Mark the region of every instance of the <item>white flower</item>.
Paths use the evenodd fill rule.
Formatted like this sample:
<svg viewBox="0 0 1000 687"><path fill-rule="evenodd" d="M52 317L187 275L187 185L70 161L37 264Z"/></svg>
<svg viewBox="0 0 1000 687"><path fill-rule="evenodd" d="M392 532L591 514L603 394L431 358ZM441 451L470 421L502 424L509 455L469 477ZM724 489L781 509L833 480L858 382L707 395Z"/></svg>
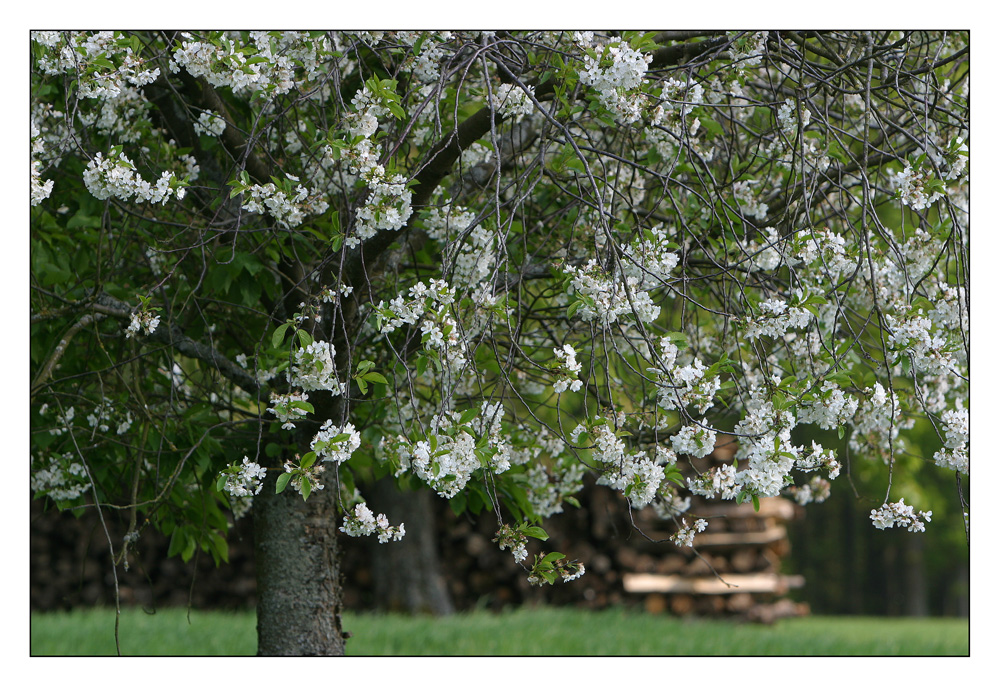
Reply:
<svg viewBox="0 0 1000 687"><path fill-rule="evenodd" d="M253 495L259 494L263 486L263 482L266 476L266 469L245 456L237 472L234 465L230 465L227 480L224 487L225 491L235 497L242 498Z"/></svg>
<svg viewBox="0 0 1000 687"><path fill-rule="evenodd" d="M156 329L160 320L159 316L145 311L140 311L131 315L130 323L126 329L126 338L130 338L141 331L140 329L144 330L146 335L152 334Z"/></svg>
<svg viewBox="0 0 1000 687"><path fill-rule="evenodd" d="M924 523L920 521L921 517L926 523L931 521L932 512L926 511L914 512L913 507L905 504L903 498L897 503L885 503L878 509L873 509L870 514L871 519L875 527L879 529L891 528L897 525L905 527L912 532L921 532L925 530Z"/></svg>
<svg viewBox="0 0 1000 687"><path fill-rule="evenodd" d="M226 122L224 118L217 113L210 111L204 111L199 116L198 120L194 122L193 126L196 133L218 137L223 133L226 127Z"/></svg>
<svg viewBox="0 0 1000 687"><path fill-rule="evenodd" d="M360 446L361 436L350 422L340 427L334 427L332 421L328 418L312 441L310 446L320 460L341 463L347 461Z"/></svg>
<svg viewBox="0 0 1000 687"><path fill-rule="evenodd" d="M353 513L345 515L344 523L339 530L350 536L368 536L372 534L377 534L379 543L387 543L390 539L398 541L405 535L405 529L402 523L398 526L390 526L387 517L383 514L375 516L365 503L358 503Z"/></svg>

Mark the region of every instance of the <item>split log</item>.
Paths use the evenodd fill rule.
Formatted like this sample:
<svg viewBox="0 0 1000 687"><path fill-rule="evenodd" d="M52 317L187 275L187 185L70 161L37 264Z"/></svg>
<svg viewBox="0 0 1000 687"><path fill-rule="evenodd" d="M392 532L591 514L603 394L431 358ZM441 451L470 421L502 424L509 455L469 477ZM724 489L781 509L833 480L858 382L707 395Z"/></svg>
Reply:
<svg viewBox="0 0 1000 687"><path fill-rule="evenodd" d="M804 577L800 575L750 574L729 574L720 579L716 577L685 577L678 575L624 574L623 585L626 591L632 593L648 593L653 592L677 594L712 594L761 593L784 594L790 589L804 586Z"/></svg>

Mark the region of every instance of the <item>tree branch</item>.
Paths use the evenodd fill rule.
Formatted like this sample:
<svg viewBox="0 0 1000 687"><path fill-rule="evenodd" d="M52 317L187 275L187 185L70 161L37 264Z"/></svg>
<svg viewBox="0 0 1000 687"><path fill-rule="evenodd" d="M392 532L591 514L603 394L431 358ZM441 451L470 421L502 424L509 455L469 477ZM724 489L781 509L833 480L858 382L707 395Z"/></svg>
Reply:
<svg viewBox="0 0 1000 687"><path fill-rule="evenodd" d="M186 335L175 324L165 324L156 328L147 338L166 344L185 356L204 361L212 365L222 376L236 384L249 393L258 393L267 389L267 384L257 380L247 371L211 347L195 341ZM131 318L132 309L126 304L103 292L96 296L95 302L92 308L96 311L122 319Z"/></svg>

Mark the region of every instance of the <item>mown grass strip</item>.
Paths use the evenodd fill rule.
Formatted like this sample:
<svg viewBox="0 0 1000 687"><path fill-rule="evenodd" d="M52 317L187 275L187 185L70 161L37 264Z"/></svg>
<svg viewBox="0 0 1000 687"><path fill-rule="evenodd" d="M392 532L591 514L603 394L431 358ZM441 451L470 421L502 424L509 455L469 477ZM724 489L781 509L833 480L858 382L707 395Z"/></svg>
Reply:
<svg viewBox="0 0 1000 687"><path fill-rule="evenodd" d="M346 645L349 656L414 655L750 655L757 656L967 655L969 651L969 625L965 619L820 617L789 619L767 626L712 620L691 620L614 610L595 612L572 609L522 609L498 614L480 612L443 618L347 613L342 626L353 635ZM190 611L190 623L186 609L164 609L150 616L139 609L125 609L119 626L123 655L252 655L256 652L255 617L252 612L234 613ZM114 655L114 610L92 609L65 613L31 614L32 655Z"/></svg>

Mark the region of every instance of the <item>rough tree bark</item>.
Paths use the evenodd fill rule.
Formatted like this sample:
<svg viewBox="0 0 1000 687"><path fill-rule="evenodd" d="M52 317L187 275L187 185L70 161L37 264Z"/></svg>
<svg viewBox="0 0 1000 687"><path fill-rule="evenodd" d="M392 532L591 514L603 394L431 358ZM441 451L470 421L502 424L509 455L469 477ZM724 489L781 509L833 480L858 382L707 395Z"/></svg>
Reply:
<svg viewBox="0 0 1000 687"><path fill-rule="evenodd" d="M414 491L400 491L392 479L383 477L367 489L368 503L377 512L384 512L391 522L404 522L406 527L406 536L399 541L380 544L375 541L371 543L373 580L376 605L383 610L446 615L454 613L454 607L441 571L437 548L437 531L434 519L431 492L425 489Z"/></svg>
<svg viewBox="0 0 1000 687"><path fill-rule="evenodd" d="M306 503L291 487L278 495L274 491L279 470L270 470L263 488L254 499L255 561L257 573L258 606L257 611L258 655L343 655L345 646L340 617L342 593L337 535L336 491L331 488L312 493Z"/></svg>

